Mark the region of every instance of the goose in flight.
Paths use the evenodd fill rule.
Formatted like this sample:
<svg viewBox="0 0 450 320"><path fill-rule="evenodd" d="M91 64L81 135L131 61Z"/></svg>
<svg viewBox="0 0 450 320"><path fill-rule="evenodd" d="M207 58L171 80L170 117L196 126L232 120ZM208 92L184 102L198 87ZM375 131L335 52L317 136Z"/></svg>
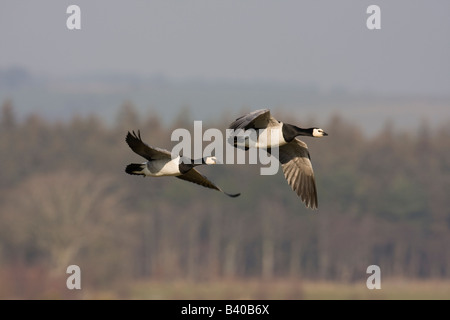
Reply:
<svg viewBox="0 0 450 320"><path fill-rule="evenodd" d="M252 129L256 131L256 141L253 141L253 146L257 148L265 148L270 154L271 148L278 147L278 160L280 161L284 175L288 183L296 194L300 197L305 206L312 209L317 209L318 205L317 192L314 175L309 152L306 144L297 137L300 136L321 137L329 135L321 129L315 127L305 129L279 121L272 117L269 109L260 109L252 112L238 118L230 124L229 129L233 129L236 135L237 130L245 130ZM247 150L250 144L248 139L238 141L237 136L232 136L230 143L233 143L235 147L242 147Z"/></svg>
<svg viewBox="0 0 450 320"><path fill-rule="evenodd" d="M170 152L164 149L150 146L143 142L139 130L137 134L133 131L132 133L128 132L126 139L127 144L134 152L148 160L145 162L140 164L132 163L126 166L125 172L131 175L138 175L155 177L168 176L174 176L180 179L195 183L205 187L219 191L231 197L236 197L241 194L231 194L227 193L210 181L203 175L194 168L195 167L202 164L209 165L216 164L217 162L215 157L203 157L201 163L184 157L179 156L173 159Z"/></svg>

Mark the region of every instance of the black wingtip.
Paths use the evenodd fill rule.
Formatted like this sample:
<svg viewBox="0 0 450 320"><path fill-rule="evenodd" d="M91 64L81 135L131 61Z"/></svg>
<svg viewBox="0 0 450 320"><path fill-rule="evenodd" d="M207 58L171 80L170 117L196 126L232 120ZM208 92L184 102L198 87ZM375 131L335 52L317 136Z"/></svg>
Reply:
<svg viewBox="0 0 450 320"><path fill-rule="evenodd" d="M235 194L231 194L223 192L228 196L234 198L240 196L240 193Z"/></svg>
<svg viewBox="0 0 450 320"><path fill-rule="evenodd" d="M132 132L128 131L127 136L126 134L126 139L125 139L127 142L131 140L129 139L135 139L140 140L142 141L140 133L140 130L137 131L137 135L134 129Z"/></svg>
<svg viewBox="0 0 450 320"><path fill-rule="evenodd" d="M130 163L132 164L127 165L125 169L125 172L131 175L141 175L146 176L144 175L145 174L138 172L142 170L142 165L140 164Z"/></svg>
<svg viewBox="0 0 450 320"><path fill-rule="evenodd" d="M135 135L134 137L133 135L129 130L126 136L125 140L129 146L130 144L133 139L135 139ZM134 134L134 131L133 132Z"/></svg>

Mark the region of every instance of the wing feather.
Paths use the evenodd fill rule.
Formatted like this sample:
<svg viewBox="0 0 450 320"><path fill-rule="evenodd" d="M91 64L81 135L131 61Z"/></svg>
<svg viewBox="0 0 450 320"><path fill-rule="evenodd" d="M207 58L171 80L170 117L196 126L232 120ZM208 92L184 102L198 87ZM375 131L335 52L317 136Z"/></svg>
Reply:
<svg viewBox="0 0 450 320"><path fill-rule="evenodd" d="M201 185L201 186L216 190L222 192L231 197L236 197L240 195L240 193L236 194L230 194L225 192L220 188L213 183L206 177L199 172L194 168L193 168L186 173L175 177L184 180Z"/></svg>
<svg viewBox="0 0 450 320"><path fill-rule="evenodd" d="M278 125L279 122L271 116L269 109L260 109L245 115L238 118L233 122L228 127L235 130L240 129L248 130L246 129L263 129L272 126Z"/></svg>
<svg viewBox="0 0 450 320"><path fill-rule="evenodd" d="M139 129L137 134L133 131L131 134L129 131L126 137L126 141L130 148L137 154L141 156L150 161L150 160L167 159L171 159L171 153L164 149L150 146L143 142L140 135Z"/></svg>
<svg viewBox="0 0 450 320"><path fill-rule="evenodd" d="M313 209L317 209L318 205L317 192L314 174L307 145L302 141L296 138L291 142L279 148L279 158L283 171L285 177L288 183L296 194L299 196L306 206Z"/></svg>

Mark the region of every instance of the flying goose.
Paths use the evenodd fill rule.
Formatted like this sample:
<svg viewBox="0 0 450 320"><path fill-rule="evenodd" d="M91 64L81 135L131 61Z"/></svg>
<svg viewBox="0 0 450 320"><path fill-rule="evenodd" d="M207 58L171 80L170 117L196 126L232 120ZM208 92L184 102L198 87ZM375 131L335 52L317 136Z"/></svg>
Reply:
<svg viewBox="0 0 450 320"><path fill-rule="evenodd" d="M216 164L217 162L215 157L203 157L201 163L184 157L179 156L173 159L170 152L164 149L150 146L143 142L141 137L139 129L137 135L133 130L133 133L127 132L126 141L130 148L137 154L148 160L148 161L140 164L132 163L126 166L125 172L131 175L138 175L155 177L168 176L174 176L180 179L195 183L205 187L217 190L231 197L236 197L241 194L231 194L227 193L207 179L204 175L197 171L194 167L204 164L209 165Z"/></svg>
<svg viewBox="0 0 450 320"><path fill-rule="evenodd" d="M288 183L301 199L307 208L317 209L318 205L316 185L309 152L306 143L297 138L297 136L321 137L329 135L321 129L315 127L305 129L279 121L272 117L269 109L260 109L240 117L230 124L229 129L233 129L235 133L240 129L245 130L252 129L256 130L256 141L254 141L254 147L267 149L270 154L271 148L278 147L278 159L281 163L284 175ZM233 146L248 149L249 145L248 138L242 145L242 139L239 143L233 136ZM279 139L273 140L265 137L271 137L267 130L278 135L273 135Z"/></svg>

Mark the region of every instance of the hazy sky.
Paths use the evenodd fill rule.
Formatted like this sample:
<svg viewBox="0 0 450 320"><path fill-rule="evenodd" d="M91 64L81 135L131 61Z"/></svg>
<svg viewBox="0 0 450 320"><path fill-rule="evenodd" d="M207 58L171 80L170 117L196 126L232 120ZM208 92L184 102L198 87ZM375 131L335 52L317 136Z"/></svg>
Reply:
<svg viewBox="0 0 450 320"><path fill-rule="evenodd" d="M176 79L198 78L207 80L212 79L291 82L317 85L324 89L341 87L353 92L367 91L381 93L434 95L448 95L450 91L450 0L426 1L398 0L394 1L330 0L312 1L254 0L200 1L196 0L126 1L97 0L93 1L66 1L56 0L25 1L1 0L0 5L0 68L19 66L29 68L33 73L60 76L100 73L135 73L146 76L159 74ZM371 3L381 7L381 30L368 30L366 9ZM81 30L67 30L67 6L77 4L81 9Z"/></svg>

